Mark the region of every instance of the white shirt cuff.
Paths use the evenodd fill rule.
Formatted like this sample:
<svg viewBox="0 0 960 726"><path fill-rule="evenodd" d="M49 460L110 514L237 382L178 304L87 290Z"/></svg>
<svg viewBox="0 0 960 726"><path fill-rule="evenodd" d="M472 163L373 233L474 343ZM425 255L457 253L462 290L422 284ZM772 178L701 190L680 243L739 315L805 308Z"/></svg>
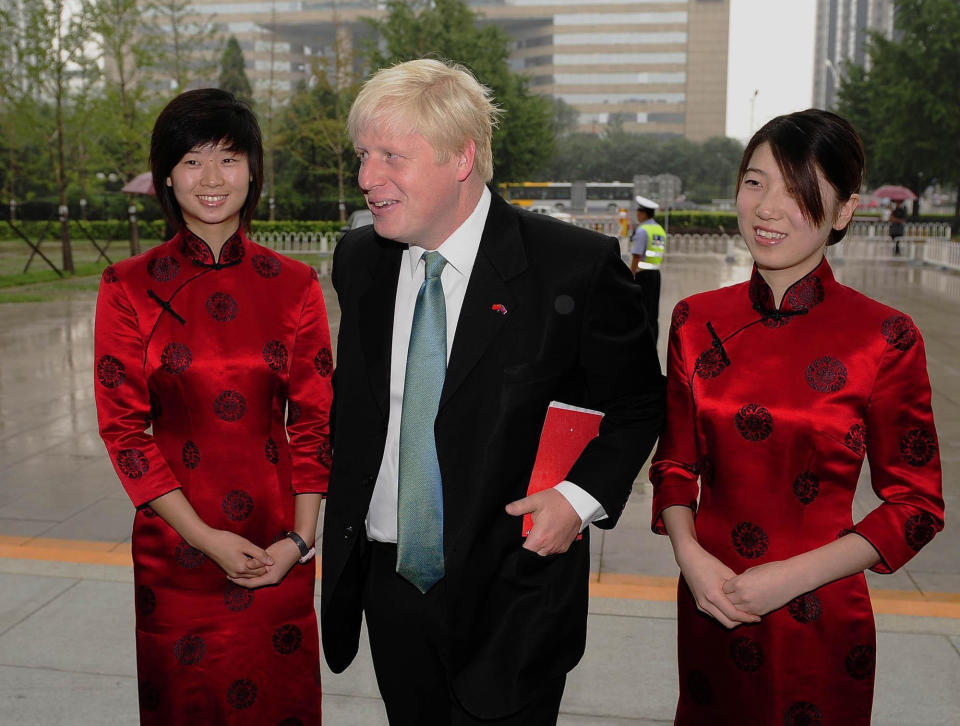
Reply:
<svg viewBox="0 0 960 726"><path fill-rule="evenodd" d="M580 532L592 523L604 519L608 516L599 501L579 486L566 480L561 482L554 487L564 497L577 513L581 520Z"/></svg>

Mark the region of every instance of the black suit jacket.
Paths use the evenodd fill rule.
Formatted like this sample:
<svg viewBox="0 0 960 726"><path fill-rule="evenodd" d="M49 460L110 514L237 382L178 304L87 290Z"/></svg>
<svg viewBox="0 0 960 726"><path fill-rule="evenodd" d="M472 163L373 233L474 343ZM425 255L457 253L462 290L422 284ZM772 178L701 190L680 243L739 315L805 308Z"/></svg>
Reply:
<svg viewBox="0 0 960 726"><path fill-rule="evenodd" d="M548 403L553 399L606 412L598 436L587 447L567 477L595 497L610 516L596 525L606 529L616 524L635 477L654 444L662 423L663 381L639 297L614 239L515 208L494 194L456 330L435 428L444 495L444 546L453 687L462 705L481 718L502 716L518 710L548 680L567 673L580 660L585 644L589 569L588 534L563 554L543 558L522 548L521 520L505 514L504 505L525 495ZM323 529L322 634L327 662L336 673L347 667L358 650L366 514L384 450L389 404L389 382L393 315L402 245L380 238L370 226L346 235L336 248L332 274L341 309L333 410L334 456Z"/></svg>

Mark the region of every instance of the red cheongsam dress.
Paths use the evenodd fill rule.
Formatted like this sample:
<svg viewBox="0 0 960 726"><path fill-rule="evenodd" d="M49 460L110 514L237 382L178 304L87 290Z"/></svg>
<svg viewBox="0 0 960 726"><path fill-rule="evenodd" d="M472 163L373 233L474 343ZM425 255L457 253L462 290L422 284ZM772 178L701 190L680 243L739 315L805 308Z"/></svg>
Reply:
<svg viewBox="0 0 960 726"><path fill-rule="evenodd" d="M238 232L225 243L217 261L204 241L186 230L167 243L107 268L102 275L95 328L95 386L100 432L118 476L137 509L132 534L135 587L136 633L141 724L193 726L223 724L314 726L320 723L319 643L314 604L315 563L295 564L280 585L252 590L233 585L217 565L183 539L146 505L152 500L178 487L207 525L237 533L264 549L294 527L296 493L323 493L327 488L331 454L328 432L332 365L329 330L320 284L312 268L256 244Z"/></svg>
<svg viewBox="0 0 960 726"><path fill-rule="evenodd" d="M749 282L693 296L678 303L673 313L669 343L667 424L652 465L654 531L664 534L661 513L669 505L693 507L699 543L737 573L763 563L787 559L854 531L872 544L882 559L873 570L889 574L904 564L944 526L938 449L922 337L909 317L838 283L826 261L790 287L777 310L770 289L755 268ZM682 577L678 590L679 696L676 724L866 725L870 722L875 664L875 627L865 576L860 572L800 596L756 623L729 630L698 610ZM872 484L882 503L855 525L852 518L852 504L864 456L869 459Z"/></svg>

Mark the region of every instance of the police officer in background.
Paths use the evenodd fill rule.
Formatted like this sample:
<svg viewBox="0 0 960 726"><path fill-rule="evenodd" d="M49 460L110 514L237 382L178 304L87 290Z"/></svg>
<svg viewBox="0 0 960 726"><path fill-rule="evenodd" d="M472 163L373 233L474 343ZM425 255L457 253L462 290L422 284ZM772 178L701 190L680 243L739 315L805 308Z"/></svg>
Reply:
<svg viewBox="0 0 960 726"><path fill-rule="evenodd" d="M655 343L658 337L658 321L661 280L659 268L662 262L665 250L666 233L663 227L653 219L654 214L659 205L655 202L643 196L637 196L637 225L634 230L631 241L631 258L630 269L642 290L644 308L647 315L649 327Z"/></svg>

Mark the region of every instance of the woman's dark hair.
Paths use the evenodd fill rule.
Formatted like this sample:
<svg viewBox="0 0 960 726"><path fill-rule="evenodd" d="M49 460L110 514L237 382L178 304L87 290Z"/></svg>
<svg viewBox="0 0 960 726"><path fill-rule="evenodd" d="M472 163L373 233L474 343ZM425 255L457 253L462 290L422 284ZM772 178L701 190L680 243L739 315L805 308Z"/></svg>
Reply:
<svg viewBox="0 0 960 726"><path fill-rule="evenodd" d="M155 123L151 138L150 163L155 193L169 224L177 230L184 226L182 212L171 187L167 186L166 180L174 166L190 151L200 146L224 142L229 150L245 154L247 158L251 177L247 197L240 213L242 227L248 228L258 203L263 183L263 153L261 133L256 117L249 106L229 92L212 88L189 90L174 98L160 113Z"/></svg>
<svg viewBox="0 0 960 726"><path fill-rule="evenodd" d="M817 173L819 171L836 192L839 201L846 201L859 190L864 177L865 161L863 146L858 134L850 123L835 113L817 109L809 109L773 118L756 132L745 148L738 173L737 184L738 191L755 149L767 142L785 180L790 187L804 217L814 224L821 225L825 216L824 201L821 197ZM846 228L840 230L832 229L827 242L831 245L840 241L846 234Z"/></svg>

